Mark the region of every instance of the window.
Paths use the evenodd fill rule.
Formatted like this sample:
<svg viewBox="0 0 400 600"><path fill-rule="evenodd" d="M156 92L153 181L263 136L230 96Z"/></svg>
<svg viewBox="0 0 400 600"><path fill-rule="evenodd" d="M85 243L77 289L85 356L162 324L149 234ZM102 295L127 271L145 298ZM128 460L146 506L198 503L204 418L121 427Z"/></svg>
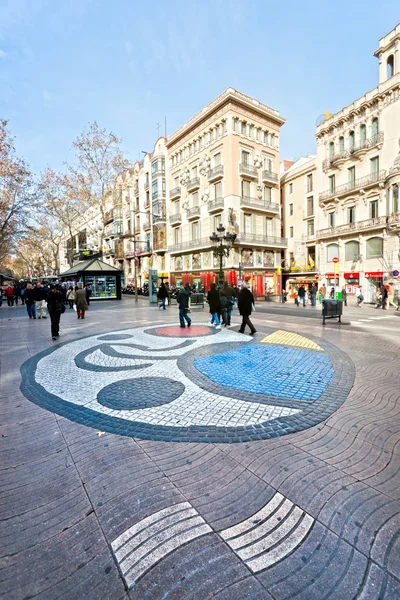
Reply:
<svg viewBox="0 0 400 600"><path fill-rule="evenodd" d="M251 193L250 182L243 180L242 179L241 186L242 197L250 197Z"/></svg>
<svg viewBox="0 0 400 600"><path fill-rule="evenodd" d="M359 134L360 132L360 146L363 147L364 147L366 140L366 126L365 124L361 124L360 127Z"/></svg>
<svg viewBox="0 0 400 600"><path fill-rule="evenodd" d="M289 206L289 216L293 216L293 203L290 203Z"/></svg>
<svg viewBox="0 0 400 600"><path fill-rule="evenodd" d="M335 145L333 141L329 143L329 159L332 160L334 155L335 149Z"/></svg>
<svg viewBox="0 0 400 600"><path fill-rule="evenodd" d="M294 254L293 252L290 252L289 258L291 266L292 265L296 264L295 263Z"/></svg>
<svg viewBox="0 0 400 600"><path fill-rule="evenodd" d="M252 233L252 215L250 214L244 214L244 232L247 233Z"/></svg>
<svg viewBox="0 0 400 600"><path fill-rule="evenodd" d="M269 172L272 172L273 170L273 160L269 158L264 158L264 169Z"/></svg>
<svg viewBox="0 0 400 600"><path fill-rule="evenodd" d="M294 227L292 226L290 226L290 238L293 238L294 236Z"/></svg>
<svg viewBox="0 0 400 600"><path fill-rule="evenodd" d="M215 184L214 185L214 199L221 198L222 198L222 184L223 183L219 182Z"/></svg>
<svg viewBox="0 0 400 600"><path fill-rule="evenodd" d="M221 153L218 153L214 155L214 166L218 166L221 165Z"/></svg>
<svg viewBox="0 0 400 600"><path fill-rule="evenodd" d="M254 138L254 126L252 125L250 125L249 130L249 136L250 138Z"/></svg>
<svg viewBox="0 0 400 600"><path fill-rule="evenodd" d="M196 221L192 223L192 240L196 240L200 238L200 222L198 221Z"/></svg>
<svg viewBox="0 0 400 600"><path fill-rule="evenodd" d="M344 137L342 136L340 137L339 138L339 152L343 152L344 150Z"/></svg>
<svg viewBox="0 0 400 600"><path fill-rule="evenodd" d="M292 194L293 192L293 183L289 183L289 194Z"/></svg>
<svg viewBox="0 0 400 600"><path fill-rule="evenodd" d="M330 175L328 179L329 183L329 192L334 192L335 190L335 175Z"/></svg>
<svg viewBox="0 0 400 600"><path fill-rule="evenodd" d="M307 235L309 236L313 236L314 234L314 220L309 220L307 224Z"/></svg>
<svg viewBox="0 0 400 600"><path fill-rule="evenodd" d="M376 200L370 202L370 218L373 219L378 217L378 201Z"/></svg>
<svg viewBox="0 0 400 600"><path fill-rule="evenodd" d="M268 202L271 202L272 200L272 188L267 186L264 186L263 191L263 199Z"/></svg>
<svg viewBox="0 0 400 600"><path fill-rule="evenodd" d="M152 198L154 199L158 197L158 181L157 179L153 182L152 183Z"/></svg>
<svg viewBox="0 0 400 600"><path fill-rule="evenodd" d="M339 257L339 245L337 244L331 244L327 246L327 262L331 262L333 259L334 258Z"/></svg>
<svg viewBox="0 0 400 600"><path fill-rule="evenodd" d="M366 257L369 258L378 258L383 256L383 239L381 238L376 237L368 240L367 239L366 248Z"/></svg>
<svg viewBox="0 0 400 600"><path fill-rule="evenodd" d="M232 127L233 131L237 132L237 125L238 119L234 117L232 117Z"/></svg>
<svg viewBox="0 0 400 600"><path fill-rule="evenodd" d="M198 167L196 166L195 165L192 169L192 175L191 173L192 178L196 178L198 175Z"/></svg>
<svg viewBox="0 0 400 600"><path fill-rule="evenodd" d="M371 174L377 174L379 171L379 157L374 157L370 159L370 164Z"/></svg>
<svg viewBox="0 0 400 600"><path fill-rule="evenodd" d="M395 213L399 212L399 185L395 183L392 187L392 200L393 198L392 207L392 211Z"/></svg>
<svg viewBox="0 0 400 600"><path fill-rule="evenodd" d="M335 212L332 212L328 213L328 223L329 227L335 227Z"/></svg>
<svg viewBox="0 0 400 600"><path fill-rule="evenodd" d="M166 181L163 177L162 182L162 192L164 198L166 195Z"/></svg>
<svg viewBox="0 0 400 600"><path fill-rule="evenodd" d="M175 228L174 229L174 244L178 244L180 243L181 233L181 227L177 227Z"/></svg>
<svg viewBox="0 0 400 600"><path fill-rule="evenodd" d="M387 59L387 78L391 78L393 76L394 72L394 55L390 55Z"/></svg>
<svg viewBox="0 0 400 600"><path fill-rule="evenodd" d="M246 135L246 123L242 121L241 124L241 133L242 135Z"/></svg>
<svg viewBox="0 0 400 600"><path fill-rule="evenodd" d="M351 131L349 134L349 148L352 152L354 150L355 140L355 135L354 131Z"/></svg>
<svg viewBox="0 0 400 600"><path fill-rule="evenodd" d="M265 232L267 236L273 236L274 234L274 222L273 218L267 217L266 216L265 223Z"/></svg>
<svg viewBox="0 0 400 600"><path fill-rule="evenodd" d="M249 161L250 153L245 151L242 151L242 164L247 166L248 164L249 166Z"/></svg>
<svg viewBox="0 0 400 600"><path fill-rule="evenodd" d="M346 221L350 224L355 223L355 206L351 206L353 207L349 207L347 211L348 221Z"/></svg>
<svg viewBox="0 0 400 600"><path fill-rule="evenodd" d="M268 142L268 133L264 131L263 138L264 145L265 144L269 143Z"/></svg>
<svg viewBox="0 0 400 600"><path fill-rule="evenodd" d="M196 192L192 194L192 207L197 207L199 204L199 194L200 193Z"/></svg>
<svg viewBox="0 0 400 600"><path fill-rule="evenodd" d="M348 182L352 189L355 185L355 167L351 167L347 169L348 173Z"/></svg>
<svg viewBox="0 0 400 600"><path fill-rule="evenodd" d="M307 182L306 180L307 186L307 193L312 192L313 190L313 174L308 174L307 177Z"/></svg>
<svg viewBox="0 0 400 600"><path fill-rule="evenodd" d="M379 121L377 117L372 120L371 131L371 137L373 138L378 135L379 129Z"/></svg>
<svg viewBox="0 0 400 600"><path fill-rule="evenodd" d="M179 187L179 176L175 176L177 177L174 177L174 186L172 187Z"/></svg>
<svg viewBox="0 0 400 600"><path fill-rule="evenodd" d="M308 217L313 215L314 213L314 200L312 196L308 198L307 199L307 215Z"/></svg>
<svg viewBox="0 0 400 600"><path fill-rule="evenodd" d="M352 241L345 244L345 260L348 261L353 261L355 262L359 260L359 243L355 241Z"/></svg>

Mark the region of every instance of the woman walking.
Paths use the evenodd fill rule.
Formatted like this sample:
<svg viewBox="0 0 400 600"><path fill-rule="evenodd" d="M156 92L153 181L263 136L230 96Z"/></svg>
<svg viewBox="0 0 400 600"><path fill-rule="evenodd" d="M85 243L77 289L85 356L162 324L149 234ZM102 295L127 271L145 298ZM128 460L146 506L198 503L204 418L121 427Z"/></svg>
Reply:
<svg viewBox="0 0 400 600"><path fill-rule="evenodd" d="M85 312L88 308L87 297L86 292L82 284L78 284L78 288L75 294L75 301L77 312L77 318L85 319Z"/></svg>
<svg viewBox="0 0 400 600"><path fill-rule="evenodd" d="M50 315L51 323L51 329L52 339L55 340L59 338L59 328L61 315L65 310L65 305L63 301L62 293L56 289L55 285L51 283L49 293L47 299L47 303L48 311Z"/></svg>
<svg viewBox="0 0 400 600"><path fill-rule="evenodd" d="M76 296L75 291L72 285L71 285L67 292L67 293L66 297L69 304L70 309L73 309L75 298Z"/></svg>
<svg viewBox="0 0 400 600"><path fill-rule="evenodd" d="M238 299L238 306L239 312L242 317L242 323L238 333L244 333L246 325L248 325L250 329L250 335L254 335L257 331L249 318L252 312L254 304L254 299L253 295L247 287L247 283L243 283L242 288L239 294Z"/></svg>
<svg viewBox="0 0 400 600"><path fill-rule="evenodd" d="M210 289L208 293L207 298L209 304L210 310L211 316L212 314L211 320L208 325L212 326L215 321L216 329L221 329L220 321L218 315L220 312L221 305L220 304L220 298L219 293L216 287L215 283L211 283Z"/></svg>

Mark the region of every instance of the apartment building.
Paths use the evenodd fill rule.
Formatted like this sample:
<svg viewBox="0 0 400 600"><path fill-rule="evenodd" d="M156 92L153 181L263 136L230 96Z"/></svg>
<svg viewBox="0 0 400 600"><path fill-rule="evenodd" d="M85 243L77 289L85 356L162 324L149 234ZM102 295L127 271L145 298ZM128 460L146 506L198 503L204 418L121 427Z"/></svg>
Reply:
<svg viewBox="0 0 400 600"><path fill-rule="evenodd" d="M210 237L221 224L229 231L237 235L235 245L223 265L225 277L235 284L239 279L247 280L257 293L280 293L280 279L278 275L282 252L287 242L281 235L279 179L279 148L280 128L285 122L277 111L229 87L225 92L209 104L167 139L166 145L168 152L168 253L170 261L171 284L192 283L209 287L219 268L219 260L213 255Z"/></svg>
<svg viewBox="0 0 400 600"><path fill-rule="evenodd" d="M339 286L346 285L349 294L355 293L356 288L361 284L366 302L373 301L377 287L392 280L399 269L399 251L400 216L399 197L400 173L400 24L382 39L374 55L379 59L379 85L337 113L328 117L317 128L317 171L319 175L319 210L314 225L316 231L307 233L307 249L315 250L320 276L329 286L335 283L332 259L338 258L340 266Z"/></svg>
<svg viewBox="0 0 400 600"><path fill-rule="evenodd" d="M318 206L318 193L317 158L315 154L299 158L297 161L283 161L281 165L281 196L283 235L287 240L287 247L284 252L283 270L283 287L287 289L291 287L314 282L319 277L316 264L315 245L307 244L307 238L315 235L315 223Z"/></svg>

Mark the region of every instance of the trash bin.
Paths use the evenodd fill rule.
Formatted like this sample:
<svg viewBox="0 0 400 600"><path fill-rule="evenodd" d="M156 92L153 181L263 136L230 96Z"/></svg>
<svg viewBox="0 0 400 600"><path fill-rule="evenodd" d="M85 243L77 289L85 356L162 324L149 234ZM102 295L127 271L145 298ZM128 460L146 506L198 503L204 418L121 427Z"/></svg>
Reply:
<svg viewBox="0 0 400 600"><path fill-rule="evenodd" d="M323 324L325 324L325 318L338 318L339 322L341 322L341 317L343 313L343 300L325 299L323 302L322 312L323 320Z"/></svg>
<svg viewBox="0 0 400 600"><path fill-rule="evenodd" d="M338 300L342 300L342 292L337 292L336 295L336 299Z"/></svg>

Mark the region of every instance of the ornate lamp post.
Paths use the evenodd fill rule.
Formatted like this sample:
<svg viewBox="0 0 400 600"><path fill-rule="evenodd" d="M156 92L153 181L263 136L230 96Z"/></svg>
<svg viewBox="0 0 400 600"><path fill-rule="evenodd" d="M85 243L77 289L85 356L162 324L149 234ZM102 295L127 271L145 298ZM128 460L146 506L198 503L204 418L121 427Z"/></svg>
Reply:
<svg viewBox="0 0 400 600"><path fill-rule="evenodd" d="M223 258L224 256L228 257L236 239L236 233L225 232L226 230L224 226L220 224L216 231L210 236L210 240L213 245L213 254L215 257L219 257L220 265L218 279L220 284L224 283L223 262Z"/></svg>

